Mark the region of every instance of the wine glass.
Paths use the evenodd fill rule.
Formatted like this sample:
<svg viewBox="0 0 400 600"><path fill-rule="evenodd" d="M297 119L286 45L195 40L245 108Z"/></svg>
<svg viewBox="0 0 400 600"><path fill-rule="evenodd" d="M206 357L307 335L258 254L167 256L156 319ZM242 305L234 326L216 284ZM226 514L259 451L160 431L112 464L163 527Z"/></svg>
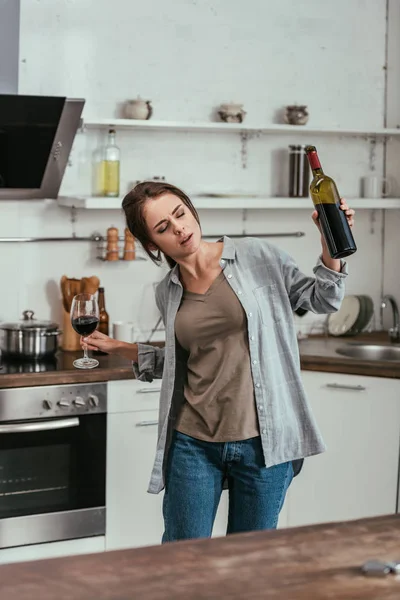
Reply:
<svg viewBox="0 0 400 600"><path fill-rule="evenodd" d="M95 330L99 323L99 309L96 297L91 294L83 293L75 296L72 302L70 316L71 314L71 322L72 326L77 333L82 336L90 336ZM85 344L83 358L78 359L73 362L73 364L76 368L85 369L89 369L97 367L99 364L98 360L88 357L87 351L87 347Z"/></svg>

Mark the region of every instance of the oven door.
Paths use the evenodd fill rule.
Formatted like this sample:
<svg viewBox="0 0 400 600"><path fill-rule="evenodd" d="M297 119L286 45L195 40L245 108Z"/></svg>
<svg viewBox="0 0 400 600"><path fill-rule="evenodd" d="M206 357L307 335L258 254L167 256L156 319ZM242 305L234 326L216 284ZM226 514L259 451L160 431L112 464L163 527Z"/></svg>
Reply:
<svg viewBox="0 0 400 600"><path fill-rule="evenodd" d="M4 422L0 424L0 548L105 534L105 480L106 458L106 414L92 414L83 416L38 420Z"/></svg>

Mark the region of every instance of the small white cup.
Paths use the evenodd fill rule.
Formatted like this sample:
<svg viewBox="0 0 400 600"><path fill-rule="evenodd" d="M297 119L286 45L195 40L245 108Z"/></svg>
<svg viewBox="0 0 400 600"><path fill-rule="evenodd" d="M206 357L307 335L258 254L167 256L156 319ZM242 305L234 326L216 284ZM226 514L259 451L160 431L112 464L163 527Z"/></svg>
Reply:
<svg viewBox="0 0 400 600"><path fill-rule="evenodd" d="M362 197L367 198L380 198L389 196L392 190L392 186L390 180L386 178L376 175L369 175L362 178Z"/></svg>
<svg viewBox="0 0 400 600"><path fill-rule="evenodd" d="M134 341L134 328L132 322L113 322L113 337L114 339L131 343Z"/></svg>

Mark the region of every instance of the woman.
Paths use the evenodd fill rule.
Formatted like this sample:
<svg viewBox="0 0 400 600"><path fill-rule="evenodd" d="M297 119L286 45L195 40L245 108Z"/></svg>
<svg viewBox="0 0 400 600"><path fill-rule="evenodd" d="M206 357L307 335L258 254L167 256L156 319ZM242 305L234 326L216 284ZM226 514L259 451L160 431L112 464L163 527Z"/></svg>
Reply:
<svg viewBox="0 0 400 600"><path fill-rule="evenodd" d="M322 251L312 278L302 274L290 256L268 243L254 238L235 240L225 237L216 243L202 240L199 217L187 195L181 190L167 183L145 182L139 184L124 198L123 206L129 230L142 244L149 257L158 265L165 257L171 269L156 289L156 301L166 328L165 350L142 344L130 344L111 339L97 331L84 340L90 349L117 354L132 359L137 377L145 382L162 377L157 451L148 492L158 493L165 487L163 510L165 526L163 542L210 536L222 489L229 487L229 512L227 533L275 528L294 470L303 458L324 451L324 444L309 408L302 385L298 347L292 312L300 307L318 313L328 313L338 310L344 293L345 263L331 258L321 235ZM354 213L342 199L341 207L352 227ZM315 211L311 216L318 227L318 217Z"/></svg>

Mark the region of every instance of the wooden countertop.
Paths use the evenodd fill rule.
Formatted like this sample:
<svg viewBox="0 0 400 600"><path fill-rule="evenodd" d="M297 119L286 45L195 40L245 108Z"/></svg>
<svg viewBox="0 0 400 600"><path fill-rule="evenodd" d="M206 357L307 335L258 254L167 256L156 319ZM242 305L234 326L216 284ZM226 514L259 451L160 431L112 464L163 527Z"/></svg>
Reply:
<svg viewBox="0 0 400 600"><path fill-rule="evenodd" d="M400 596L400 576L391 574L381 578L366 577L360 570L363 563L369 560L395 560L400 558L400 515L342 523L235 535L222 538L181 542L160 546L1 566L0 571L0 596L6 600L181 600L243 599L326 600L398 600Z"/></svg>
<svg viewBox="0 0 400 600"><path fill-rule="evenodd" d="M9 372L3 373L0 369L0 388L9 388L30 386L53 385L107 381L119 379L127 379L134 378L131 361L116 356L106 355L94 355L99 361L99 366L93 369L76 369L73 365L73 361L77 358L82 357L83 352L65 352L61 351L56 354L54 362L49 363L49 368L55 370L48 370L41 372ZM28 369L32 367L28 363L25 365L18 365L18 369ZM38 363L38 369L42 365Z"/></svg>
<svg viewBox="0 0 400 600"><path fill-rule="evenodd" d="M387 333L383 332L373 332L361 334L353 337L344 337L316 336L300 341L299 345L301 361L301 368L305 370L320 371L390 378L400 378L400 361L371 361L346 357L336 353L337 347L350 342L361 342L382 345L391 345Z"/></svg>
<svg viewBox="0 0 400 600"><path fill-rule="evenodd" d="M353 341L363 341L381 344L389 344L387 334L378 332L348 338L339 338L319 336L309 337L299 343L302 369L306 370L332 372L381 377L400 378L400 362L376 361L367 361L341 356L335 352L337 346ZM39 372L26 372L4 373L0 370L0 388L48 385L56 385L87 382L105 381L134 378L131 362L117 356L96 355L100 363L98 368L87 370L81 370L73 368L73 361L77 358L82 356L82 352L65 352L59 351L53 364L54 370ZM153 342L154 346L163 346L162 342Z"/></svg>

